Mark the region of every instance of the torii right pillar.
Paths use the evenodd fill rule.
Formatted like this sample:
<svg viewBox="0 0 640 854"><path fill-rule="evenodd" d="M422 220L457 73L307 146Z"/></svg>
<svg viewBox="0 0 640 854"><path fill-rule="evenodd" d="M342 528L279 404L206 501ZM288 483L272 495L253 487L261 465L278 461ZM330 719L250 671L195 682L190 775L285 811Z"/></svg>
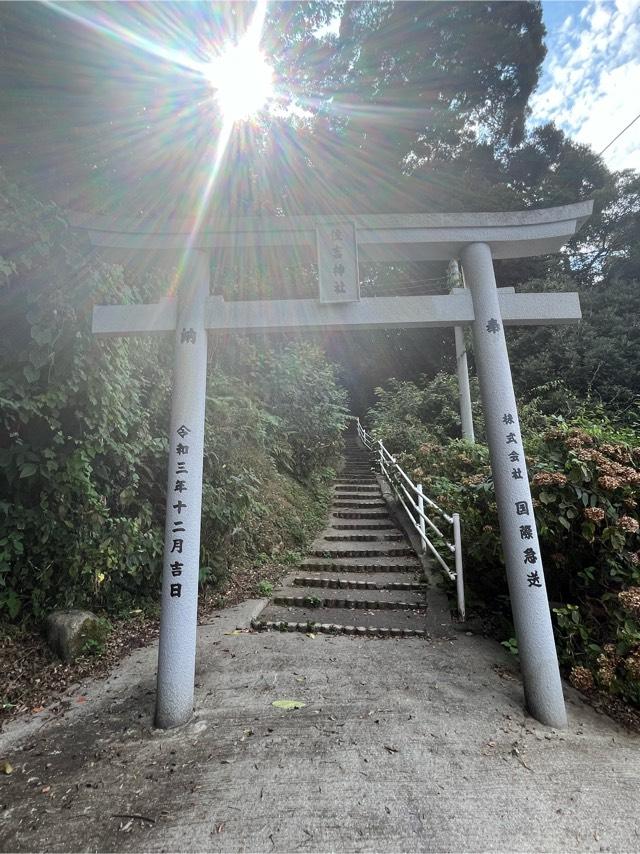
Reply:
<svg viewBox="0 0 640 854"><path fill-rule="evenodd" d="M473 332L476 366L479 379L498 510L502 544L520 660L526 704L531 714L545 725L561 728L567 726L566 713L527 470L490 246L479 242L466 245L460 253L466 284L471 289L474 311Z"/></svg>

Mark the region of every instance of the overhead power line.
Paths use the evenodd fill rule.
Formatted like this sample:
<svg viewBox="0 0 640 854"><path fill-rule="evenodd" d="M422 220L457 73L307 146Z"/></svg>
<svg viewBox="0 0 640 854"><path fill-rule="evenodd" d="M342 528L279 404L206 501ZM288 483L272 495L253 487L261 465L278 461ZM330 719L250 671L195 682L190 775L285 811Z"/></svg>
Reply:
<svg viewBox="0 0 640 854"><path fill-rule="evenodd" d="M598 156L600 156L615 142L640 118L640 112L638 115L613 138L599 153Z"/></svg>

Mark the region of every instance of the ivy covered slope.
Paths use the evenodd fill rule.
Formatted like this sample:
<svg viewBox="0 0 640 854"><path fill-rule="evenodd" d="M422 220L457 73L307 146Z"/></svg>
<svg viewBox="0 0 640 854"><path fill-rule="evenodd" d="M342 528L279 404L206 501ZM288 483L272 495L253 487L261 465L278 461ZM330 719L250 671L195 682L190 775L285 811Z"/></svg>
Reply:
<svg viewBox="0 0 640 854"><path fill-rule="evenodd" d="M90 332L92 304L134 302L158 298L164 285L159 279L134 277L95 258L81 240L70 233L61 212L8 181L0 172L0 397L0 621L39 618L56 606L86 606L111 612L157 598L160 578L166 463L166 429L170 402L171 340L146 338L97 341ZM345 396L322 352L310 345L278 344L279 356L266 345L240 342L233 347L212 341L208 391L201 579L205 582L218 583L240 562L301 547L322 517L324 477L338 449L345 420Z"/></svg>
<svg viewBox="0 0 640 854"><path fill-rule="evenodd" d="M625 426L620 419L612 420L595 401L581 402L561 383L549 383L521 407L521 420L547 584L560 658L573 684L587 692L599 688L640 706L640 550L638 502L640 491L640 439L635 425ZM429 383L396 382L379 392L379 403L368 413L375 435L386 440L405 468L443 508L461 513L466 587L471 602L498 616L503 639L512 633L505 571L501 549L496 505L487 447L481 441L474 445L452 437L458 430L456 378L440 375ZM440 420L429 417L434 406L439 410Z"/></svg>

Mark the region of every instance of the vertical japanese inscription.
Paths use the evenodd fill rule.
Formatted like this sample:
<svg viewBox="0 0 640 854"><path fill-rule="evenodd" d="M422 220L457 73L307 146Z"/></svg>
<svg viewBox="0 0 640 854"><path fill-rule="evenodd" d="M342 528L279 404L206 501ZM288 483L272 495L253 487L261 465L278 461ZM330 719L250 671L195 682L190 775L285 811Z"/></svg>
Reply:
<svg viewBox="0 0 640 854"><path fill-rule="evenodd" d="M320 301L324 303L359 301L359 282L356 232L354 222L345 221L329 225L319 225L316 230L317 238L319 281Z"/></svg>
<svg viewBox="0 0 640 854"><path fill-rule="evenodd" d="M515 521L520 541L534 540L533 523L523 525L523 519L518 517L529 517L533 514L528 497L527 500L518 500L514 501ZM529 588L541 588L542 585L538 570L533 568L538 562L538 552L532 547L523 542L522 556ZM511 430L504 435L507 457L510 464L521 462L521 451L511 447L520 448L521 438L519 434ZM514 480L524 480L525 470L521 467L512 465L510 477ZM513 426L517 427L515 418L511 412L505 412L502 417L502 424L508 427Z"/></svg>
<svg viewBox="0 0 640 854"><path fill-rule="evenodd" d="M177 459L175 473L176 478L173 490L175 501L171 506L174 512L171 530L173 537L170 553L177 556L181 555L187 537L190 532L186 529L184 520L181 516L182 511L188 508L188 503L182 498L182 494L188 492L188 479L189 473L186 461ZM192 430L183 424L176 430L177 438L175 448L176 455L183 457L189 454L189 446L185 441ZM172 578L181 579L184 564L177 558L170 565ZM170 584L169 590L171 598L182 598L182 581L175 581Z"/></svg>

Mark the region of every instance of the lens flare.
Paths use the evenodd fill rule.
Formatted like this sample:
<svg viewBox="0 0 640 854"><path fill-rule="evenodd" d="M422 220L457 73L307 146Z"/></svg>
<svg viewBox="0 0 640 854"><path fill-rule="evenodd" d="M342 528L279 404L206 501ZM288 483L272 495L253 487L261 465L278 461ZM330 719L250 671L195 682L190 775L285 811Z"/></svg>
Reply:
<svg viewBox="0 0 640 854"><path fill-rule="evenodd" d="M225 120L234 122L247 120L260 111L267 103L273 94L273 69L267 63L263 54L251 40L245 39L238 44L229 46L221 55L212 61L204 73L215 92L215 97Z"/></svg>

